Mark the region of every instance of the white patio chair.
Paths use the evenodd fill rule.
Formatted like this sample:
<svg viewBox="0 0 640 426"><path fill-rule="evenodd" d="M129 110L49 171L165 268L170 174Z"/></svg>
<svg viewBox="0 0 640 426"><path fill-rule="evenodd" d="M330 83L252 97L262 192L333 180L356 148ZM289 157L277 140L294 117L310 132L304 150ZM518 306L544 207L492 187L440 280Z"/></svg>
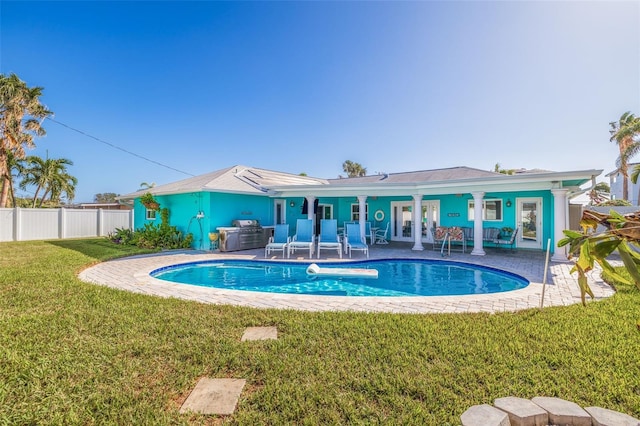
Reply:
<svg viewBox="0 0 640 426"><path fill-rule="evenodd" d="M274 231L274 235L270 237L268 242L265 248L265 258L273 251L282 251L283 259L286 251L289 256L288 250L288 246L291 240L289 233L289 224L276 224Z"/></svg>
<svg viewBox="0 0 640 426"><path fill-rule="evenodd" d="M351 259L353 249L354 250L359 250L365 253L367 258L369 257L369 253L365 238L361 235L360 230L360 224L347 224L346 227L347 231L346 238L346 247Z"/></svg>
<svg viewBox="0 0 640 426"><path fill-rule="evenodd" d="M389 233L390 222L387 222L387 224L384 230L379 228L376 232L375 237L376 244L387 244L389 243L387 239L388 231Z"/></svg>
<svg viewBox="0 0 640 426"><path fill-rule="evenodd" d="M320 258L321 248L329 249L336 249L338 253L340 258L342 258L342 245L339 238L337 230L337 220L333 219L322 219L320 225L321 230L320 235L318 239L317 250L317 258Z"/></svg>

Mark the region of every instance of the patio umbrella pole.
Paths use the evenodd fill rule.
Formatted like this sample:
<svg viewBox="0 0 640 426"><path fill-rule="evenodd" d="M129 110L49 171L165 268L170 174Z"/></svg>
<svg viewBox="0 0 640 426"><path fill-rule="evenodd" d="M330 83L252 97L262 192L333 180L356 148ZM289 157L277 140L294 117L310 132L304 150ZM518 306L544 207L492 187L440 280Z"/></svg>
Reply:
<svg viewBox="0 0 640 426"><path fill-rule="evenodd" d="M541 300L540 305L540 309L542 309L544 300L545 291L547 276L548 267L550 250L551 240L552 239L548 239L546 255L545 265L543 277L543 286Z"/></svg>

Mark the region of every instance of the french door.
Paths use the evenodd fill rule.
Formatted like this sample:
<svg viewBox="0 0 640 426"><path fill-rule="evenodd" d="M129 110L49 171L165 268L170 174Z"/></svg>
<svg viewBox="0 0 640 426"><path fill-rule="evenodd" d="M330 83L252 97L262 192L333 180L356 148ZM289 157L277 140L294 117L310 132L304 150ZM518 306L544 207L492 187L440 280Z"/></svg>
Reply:
<svg viewBox="0 0 640 426"><path fill-rule="evenodd" d="M516 219L519 230L517 237L517 247L524 248L535 248L542 249L542 198L517 198L517 214Z"/></svg>
<svg viewBox="0 0 640 426"><path fill-rule="evenodd" d="M413 212L414 204L411 200L401 202L391 202L391 240L413 242L414 240ZM422 201L419 219L422 224L422 241L428 243L433 243L433 238L430 229L439 224L439 200Z"/></svg>

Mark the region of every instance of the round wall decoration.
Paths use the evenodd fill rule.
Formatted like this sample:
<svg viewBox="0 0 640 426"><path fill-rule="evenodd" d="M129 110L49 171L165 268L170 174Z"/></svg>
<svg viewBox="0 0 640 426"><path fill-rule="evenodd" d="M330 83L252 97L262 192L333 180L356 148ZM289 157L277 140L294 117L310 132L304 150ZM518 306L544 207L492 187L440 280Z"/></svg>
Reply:
<svg viewBox="0 0 640 426"><path fill-rule="evenodd" d="M385 216L383 210L377 210L374 214L374 219L379 222L383 221Z"/></svg>

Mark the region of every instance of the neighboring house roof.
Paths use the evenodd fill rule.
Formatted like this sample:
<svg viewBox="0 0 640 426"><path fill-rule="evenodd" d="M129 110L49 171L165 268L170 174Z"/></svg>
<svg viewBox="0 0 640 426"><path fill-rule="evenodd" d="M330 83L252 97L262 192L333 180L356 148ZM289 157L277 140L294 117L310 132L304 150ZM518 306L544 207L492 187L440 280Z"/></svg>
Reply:
<svg viewBox="0 0 640 426"><path fill-rule="evenodd" d="M267 194L269 187L276 185L311 185L326 184L327 180L252 167L239 165L231 167L183 180L138 191L117 198L122 200L138 198L147 192L157 195L196 192L204 191L255 194Z"/></svg>
<svg viewBox="0 0 640 426"><path fill-rule="evenodd" d="M605 177L610 177L615 175L619 173L620 172L620 168L616 168L616 169L606 174ZM630 169L637 165L640 165L640 163L628 163L627 168Z"/></svg>

